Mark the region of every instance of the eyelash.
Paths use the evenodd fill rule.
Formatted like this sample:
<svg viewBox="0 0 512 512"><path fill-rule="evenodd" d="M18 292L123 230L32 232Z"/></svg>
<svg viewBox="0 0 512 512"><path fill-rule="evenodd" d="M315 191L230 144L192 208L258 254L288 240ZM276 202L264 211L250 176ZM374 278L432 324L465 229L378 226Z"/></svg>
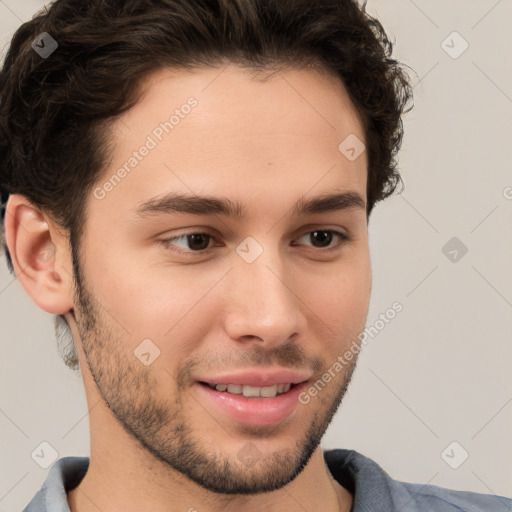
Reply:
<svg viewBox="0 0 512 512"><path fill-rule="evenodd" d="M206 232L198 232L190 232L167 239L160 240L164 245L164 247L180 254L193 256L194 255L203 255L212 249L210 248L195 251L191 250L185 250L172 248L173 244L172 242L182 239L187 239L188 236L195 235L205 235L211 238L209 239L215 241L216 237ZM309 231L300 236L299 238L317 232L331 233L338 237L339 239L338 243L333 246L326 248L312 248L318 250L318 252L323 253L337 250L353 239L349 236L336 230L328 229L314 229L316 230Z"/></svg>

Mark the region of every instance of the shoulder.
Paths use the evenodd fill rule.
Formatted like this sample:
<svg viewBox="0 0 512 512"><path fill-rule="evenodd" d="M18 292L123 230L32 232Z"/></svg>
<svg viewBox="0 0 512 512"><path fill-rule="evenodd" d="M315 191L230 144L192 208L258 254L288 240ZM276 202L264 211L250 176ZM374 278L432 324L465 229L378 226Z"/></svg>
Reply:
<svg viewBox="0 0 512 512"><path fill-rule="evenodd" d="M405 494L409 495L411 500L410 507L403 507L403 512L429 511L456 512L512 512L512 500L501 496L467 491L459 491L440 487L433 485L426 485L402 482L393 480L394 486L403 488Z"/></svg>
<svg viewBox="0 0 512 512"><path fill-rule="evenodd" d="M69 508L67 502L67 491L77 486L85 475L88 468L90 459L87 457L63 457L55 462L51 468L41 488L23 510L23 512L51 512L55 511L68 512Z"/></svg>
<svg viewBox="0 0 512 512"><path fill-rule="evenodd" d="M392 478L384 469L371 459L353 450L336 449L323 452L325 460L331 473L336 480L353 494L354 498L353 512L361 512L371 510L377 510L384 512L512 512L512 499L489 494L482 494L474 492L453 490L433 485L403 482Z"/></svg>

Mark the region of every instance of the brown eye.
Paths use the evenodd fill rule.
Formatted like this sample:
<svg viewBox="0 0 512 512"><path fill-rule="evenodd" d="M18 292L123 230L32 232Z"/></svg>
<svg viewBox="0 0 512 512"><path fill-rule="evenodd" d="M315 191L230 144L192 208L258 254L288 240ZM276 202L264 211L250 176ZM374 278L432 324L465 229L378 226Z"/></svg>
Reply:
<svg viewBox="0 0 512 512"><path fill-rule="evenodd" d="M345 242L349 240L349 237L346 235L337 231L331 230L314 230L303 235L298 239L306 238L310 240L314 248L330 250L328 249L335 249L341 246ZM334 245L331 245L335 237L339 239L338 243Z"/></svg>
<svg viewBox="0 0 512 512"><path fill-rule="evenodd" d="M209 244L211 237L207 234L202 233L198 234L185 235L188 241L188 245L190 249L195 250L203 250L207 248Z"/></svg>
<svg viewBox="0 0 512 512"><path fill-rule="evenodd" d="M314 231L310 233L311 239L312 240L316 240L319 244L320 247L324 247L329 246L332 241L333 237L332 232L328 231Z"/></svg>
<svg viewBox="0 0 512 512"><path fill-rule="evenodd" d="M206 233L190 233L163 240L166 247L177 247L176 252L199 252L208 249L212 236ZM183 242L184 245L180 245L175 242Z"/></svg>

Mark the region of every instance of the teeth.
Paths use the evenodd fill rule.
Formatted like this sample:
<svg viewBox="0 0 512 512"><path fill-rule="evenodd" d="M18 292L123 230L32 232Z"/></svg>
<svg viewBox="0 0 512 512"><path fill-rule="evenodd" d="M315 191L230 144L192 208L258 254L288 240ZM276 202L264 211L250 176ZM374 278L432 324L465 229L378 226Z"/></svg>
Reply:
<svg viewBox="0 0 512 512"><path fill-rule="evenodd" d="M261 396L259 391L266 388L253 387L248 385L244 385L243 388L243 395L246 397L256 397Z"/></svg>
<svg viewBox="0 0 512 512"><path fill-rule="evenodd" d="M283 393L289 391L291 384L282 384L277 386L277 392L279 393Z"/></svg>
<svg viewBox="0 0 512 512"><path fill-rule="evenodd" d="M268 387L264 387L260 388L259 395L259 396L264 397L274 397L277 395L278 389L278 385L273 385L275 386Z"/></svg>
<svg viewBox="0 0 512 512"><path fill-rule="evenodd" d="M290 383L286 384L282 384L265 387L256 387L247 385L223 384L211 385L210 387L222 392L226 391L230 393L239 395L242 394L246 397L266 397L270 398L289 391L291 387Z"/></svg>

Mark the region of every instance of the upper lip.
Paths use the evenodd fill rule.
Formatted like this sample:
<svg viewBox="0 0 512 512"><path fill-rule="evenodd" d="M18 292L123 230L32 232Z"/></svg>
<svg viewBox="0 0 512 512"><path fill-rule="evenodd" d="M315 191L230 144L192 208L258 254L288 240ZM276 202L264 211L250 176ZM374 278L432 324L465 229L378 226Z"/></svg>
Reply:
<svg viewBox="0 0 512 512"><path fill-rule="evenodd" d="M200 382L204 382L211 385L222 384L226 385L230 384L247 385L255 387L268 387L280 384L296 384L301 383L309 379L310 375L303 372L289 370L280 368L274 369L260 370L246 370L242 372L223 374L213 377L206 377L201 379Z"/></svg>

